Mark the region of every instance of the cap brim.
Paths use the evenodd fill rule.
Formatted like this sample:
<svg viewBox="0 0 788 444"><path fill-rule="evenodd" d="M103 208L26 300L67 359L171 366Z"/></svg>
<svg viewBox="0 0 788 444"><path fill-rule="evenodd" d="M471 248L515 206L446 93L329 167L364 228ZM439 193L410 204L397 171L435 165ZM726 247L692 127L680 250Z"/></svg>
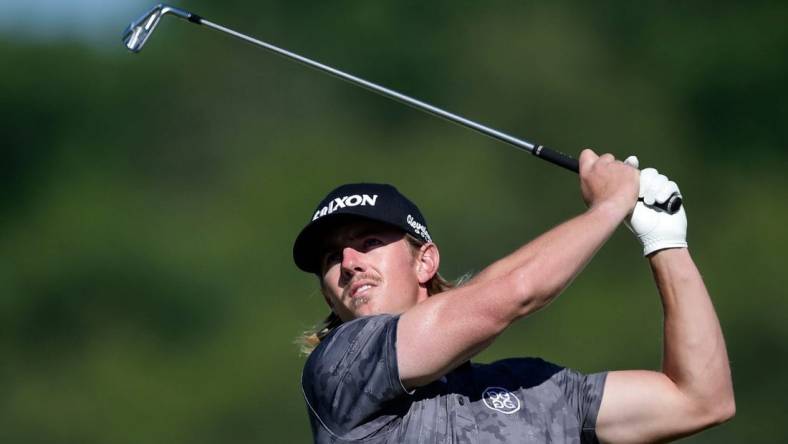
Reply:
<svg viewBox="0 0 788 444"><path fill-rule="evenodd" d="M353 220L366 220L384 223L400 230L403 229L385 220L367 215L362 214L344 213L338 213L324 216L314 221L308 225L300 232L295 241L293 249L293 255L294 261L298 268L306 272L318 274L322 271L320 262L322 254L323 240L328 232Z"/></svg>

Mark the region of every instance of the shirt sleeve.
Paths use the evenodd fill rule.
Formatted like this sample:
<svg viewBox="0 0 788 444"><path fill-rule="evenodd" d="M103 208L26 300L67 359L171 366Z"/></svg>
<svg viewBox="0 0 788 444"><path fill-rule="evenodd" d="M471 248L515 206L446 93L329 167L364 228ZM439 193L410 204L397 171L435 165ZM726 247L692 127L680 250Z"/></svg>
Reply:
<svg viewBox="0 0 788 444"><path fill-rule="evenodd" d="M324 428L329 434L341 439L362 439L380 432L397 417L397 401L407 394L399 379L396 351L396 336L398 316L381 315L359 318L343 324L322 341L307 360L302 377L302 385L307 405L315 426Z"/></svg>
<svg viewBox="0 0 788 444"><path fill-rule="evenodd" d="M599 443L596 434L596 422L602 398L607 372L586 375L570 369L565 368L556 375L558 383L564 390L568 403L577 416L581 429L581 443Z"/></svg>

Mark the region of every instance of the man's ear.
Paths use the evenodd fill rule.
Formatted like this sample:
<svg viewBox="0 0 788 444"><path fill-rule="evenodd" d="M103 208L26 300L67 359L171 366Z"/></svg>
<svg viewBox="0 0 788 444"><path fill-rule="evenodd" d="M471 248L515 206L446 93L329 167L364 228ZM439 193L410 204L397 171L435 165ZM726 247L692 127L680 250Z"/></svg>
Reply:
<svg viewBox="0 0 788 444"><path fill-rule="evenodd" d="M417 275L420 284L425 284L437 274L440 263L440 255L437 247L433 242L428 242L421 246L416 259L417 261Z"/></svg>

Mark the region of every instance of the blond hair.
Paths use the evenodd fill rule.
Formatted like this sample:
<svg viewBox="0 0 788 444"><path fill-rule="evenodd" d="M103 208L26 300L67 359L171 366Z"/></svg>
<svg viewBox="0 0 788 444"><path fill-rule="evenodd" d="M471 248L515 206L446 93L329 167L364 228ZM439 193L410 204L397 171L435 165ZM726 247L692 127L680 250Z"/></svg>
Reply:
<svg viewBox="0 0 788 444"><path fill-rule="evenodd" d="M323 321L312 328L303 332L300 336L296 338L295 343L300 346L300 352L304 355L308 355L319 345L321 341L337 327L342 324L342 320L332 310ZM461 278L457 283L446 280L438 272L426 283L428 297L457 287L465 279ZM420 247L425 243L407 232L405 237L409 245L414 256L418 254Z"/></svg>

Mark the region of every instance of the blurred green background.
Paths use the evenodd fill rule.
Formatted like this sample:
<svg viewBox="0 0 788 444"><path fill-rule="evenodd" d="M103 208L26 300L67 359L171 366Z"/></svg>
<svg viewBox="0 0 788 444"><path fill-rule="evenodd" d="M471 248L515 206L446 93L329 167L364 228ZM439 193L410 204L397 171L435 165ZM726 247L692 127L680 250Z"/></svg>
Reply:
<svg viewBox="0 0 788 444"><path fill-rule="evenodd" d="M295 270L290 244L320 198L332 187L347 181L391 182L421 205L443 254L443 273L451 279L476 270L583 209L576 177L502 144L346 84L217 33L167 17L141 54L129 54L119 41L122 28L153 4L141 0L5 1L0 5L0 108L2 159L0 202L0 443L205 443L308 442L310 433L299 385L302 360L292 339L327 313L314 278ZM739 412L731 422L685 441L698 443L785 442L788 342L786 260L788 101L788 2L640 2L404 1L191 1L173 2L210 19L509 132L576 155L586 145L621 156L637 153L643 166L656 166L680 183L689 217L689 244L713 297L727 337ZM661 306L636 240L622 227L558 302L513 327L478 360L534 355L588 372L630 368L659 368L661 350Z"/></svg>

